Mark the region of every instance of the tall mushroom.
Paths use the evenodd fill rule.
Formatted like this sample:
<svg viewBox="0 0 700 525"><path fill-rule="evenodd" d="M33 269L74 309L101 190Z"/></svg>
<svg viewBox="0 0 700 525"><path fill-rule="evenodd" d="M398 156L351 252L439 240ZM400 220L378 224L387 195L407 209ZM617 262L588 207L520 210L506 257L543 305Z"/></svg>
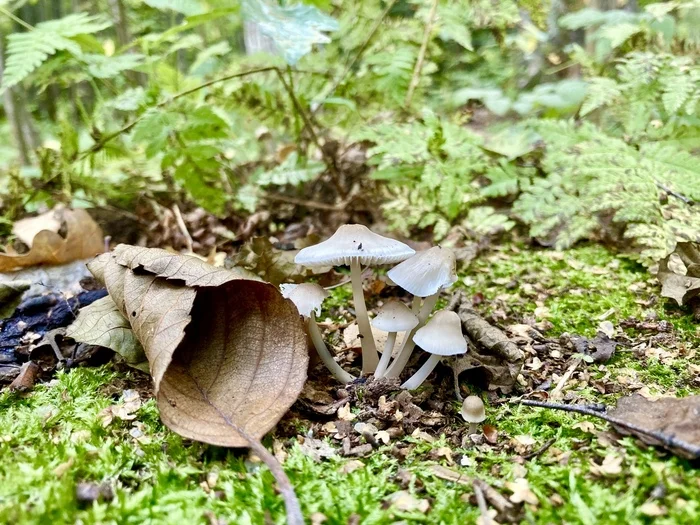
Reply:
<svg viewBox="0 0 700 525"><path fill-rule="evenodd" d="M280 288L282 295L293 302L299 312L307 321L307 326L310 337L319 356L334 377L343 384L354 381L355 377L348 373L336 362L325 344L316 321L315 316L320 313L321 306L325 298L330 294L317 284L307 283L298 285L292 284L281 284Z"/></svg>
<svg viewBox="0 0 700 525"><path fill-rule="evenodd" d="M362 371L365 375L374 372L379 360L365 304L362 283L362 265L372 266L400 262L415 254L415 251L403 243L374 233L362 225L343 225L327 240L316 245L302 249L295 258L295 263L310 267L350 265L352 289L362 349Z"/></svg>
<svg viewBox="0 0 700 525"><path fill-rule="evenodd" d="M462 354L467 351L467 343L462 334L460 317L454 312L445 310L439 310L426 325L417 330L413 338L414 342L431 355L420 369L404 383L400 387L410 390L418 388L434 369L442 357Z"/></svg>
<svg viewBox="0 0 700 525"><path fill-rule="evenodd" d="M386 303L378 310L377 314L371 322L372 326L380 330L388 332L388 335L382 355L378 365L375 371L375 378L382 377L389 364L398 332L412 330L418 323L418 318L413 314L409 308L399 301L394 300Z"/></svg>
<svg viewBox="0 0 700 525"><path fill-rule="evenodd" d="M419 323L404 340L400 351L396 358L384 375L388 377L399 377L411 357L414 346L414 341L412 337L417 330L423 326L430 315L437 301L440 291L452 285L457 280L456 267L456 258L454 252L448 248L438 246L419 252L390 270L387 275L396 284L414 295L414 311L419 319ZM416 298L424 298L421 305Z"/></svg>

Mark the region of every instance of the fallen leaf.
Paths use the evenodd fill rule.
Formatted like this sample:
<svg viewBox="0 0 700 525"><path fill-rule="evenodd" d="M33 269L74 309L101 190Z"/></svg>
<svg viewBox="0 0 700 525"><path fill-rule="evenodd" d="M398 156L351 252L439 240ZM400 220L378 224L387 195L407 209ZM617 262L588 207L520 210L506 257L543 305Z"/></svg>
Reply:
<svg viewBox="0 0 700 525"><path fill-rule="evenodd" d="M244 268L260 278L276 286L282 283L301 283L312 271L294 262L295 251L287 251L277 250L267 237L254 237L243 245L232 261L233 265L238 268Z"/></svg>
<svg viewBox="0 0 700 525"><path fill-rule="evenodd" d="M494 426L489 424L485 424L482 428L483 435L488 442L492 444L496 444L498 440L498 429Z"/></svg>
<svg viewBox="0 0 700 525"><path fill-rule="evenodd" d="M16 308L22 300L24 292L30 288L31 282L23 280L17 281L0 282L0 320L12 316Z"/></svg>
<svg viewBox="0 0 700 525"><path fill-rule="evenodd" d="M593 463L590 466L590 470L593 475L604 477L615 477L621 474L623 458L619 454L611 453L605 456L605 457L600 465Z"/></svg>
<svg viewBox="0 0 700 525"><path fill-rule="evenodd" d="M343 474L349 474L361 468L365 468L365 463L359 460L350 460L341 466L339 472Z"/></svg>
<svg viewBox="0 0 700 525"><path fill-rule="evenodd" d="M352 421L357 417L352 413L349 402L345 404L338 409L337 414L339 419L345 421Z"/></svg>
<svg viewBox="0 0 700 525"><path fill-rule="evenodd" d="M284 300L277 289L246 272L213 267L195 257L172 254L164 250L120 245L113 252L99 256L88 265L95 277L104 283L119 312L130 324L148 359L161 418L168 427L185 437L220 446L247 447L252 439L258 440L274 426L297 398L305 382L308 357L304 327L292 302Z"/></svg>
<svg viewBox="0 0 700 525"><path fill-rule="evenodd" d="M109 348L121 356L128 365L146 372L150 371L145 352L135 335L128 320L122 315L111 297L107 296L81 309L75 321L67 328L66 335L76 341Z"/></svg>
<svg viewBox="0 0 700 525"><path fill-rule="evenodd" d="M299 444L301 451L318 463L323 458L329 458L336 457L337 455L336 449L327 442L327 441L309 437L305 437L302 443Z"/></svg>
<svg viewBox="0 0 700 525"><path fill-rule="evenodd" d="M505 483L506 488L512 492L512 495L508 499L513 503L519 503L523 502L533 505L538 505L538 498L532 491L526 478L518 478L514 481Z"/></svg>
<svg viewBox="0 0 700 525"><path fill-rule="evenodd" d="M638 507L641 513L647 516L654 517L658 517L663 516L667 513L667 509L654 502L647 502Z"/></svg>
<svg viewBox="0 0 700 525"><path fill-rule="evenodd" d="M657 277L662 286L661 295L675 300L679 306L686 304L691 299L700 293L700 251L695 243L687 242L678 242L674 252L659 262Z"/></svg>
<svg viewBox="0 0 700 525"><path fill-rule="evenodd" d="M625 435L634 435L647 444L665 447L677 455L691 459L700 458L700 396L690 396L683 398L662 397L656 400L650 400L638 394L633 394L619 399L615 408L608 412L609 416L635 426L637 430L623 426L613 424L616 430Z"/></svg>
<svg viewBox="0 0 700 525"><path fill-rule="evenodd" d="M417 511L423 513L427 512L431 506L428 500L417 498L407 491L402 490L388 496L387 502L398 511L409 512Z"/></svg>
<svg viewBox="0 0 700 525"><path fill-rule="evenodd" d="M19 268L43 264L50 265L56 265L91 257L104 251L104 241L102 231L86 211L81 209L73 210L65 209L62 214L62 219L66 226L66 238L52 231L42 230L34 237L32 247L28 253L19 255L0 254L0 272L8 272Z"/></svg>
<svg viewBox="0 0 700 525"><path fill-rule="evenodd" d="M28 247L31 248L35 237L40 231L47 231L57 233L61 228L63 208L55 208L55 209L37 216L21 219L14 222L12 230L13 235Z"/></svg>
<svg viewBox="0 0 700 525"><path fill-rule="evenodd" d="M438 478L444 480L454 482L459 484L471 486L473 482L473 479L455 470L439 465L430 465L428 468L429 472Z"/></svg>

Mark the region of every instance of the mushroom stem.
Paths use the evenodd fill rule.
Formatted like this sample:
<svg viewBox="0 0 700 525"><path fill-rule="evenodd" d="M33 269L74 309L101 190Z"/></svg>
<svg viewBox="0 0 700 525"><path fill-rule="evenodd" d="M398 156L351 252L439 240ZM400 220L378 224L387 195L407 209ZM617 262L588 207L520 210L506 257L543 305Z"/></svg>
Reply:
<svg viewBox="0 0 700 525"><path fill-rule="evenodd" d="M476 434L478 429L478 423L469 423L467 435L469 435Z"/></svg>
<svg viewBox="0 0 700 525"><path fill-rule="evenodd" d="M366 375L374 372L377 366L379 359L365 303L362 284L361 266L359 260L353 259L350 265L353 296L362 349L362 374Z"/></svg>
<svg viewBox="0 0 700 525"><path fill-rule="evenodd" d="M418 296L414 296L411 307L411 311L416 315L418 315L421 309L422 302L423 300L422 298Z"/></svg>
<svg viewBox="0 0 700 525"><path fill-rule="evenodd" d="M416 331L424 325L433 309L439 296L439 291L423 300L423 304L418 315L419 321L418 325L406 335L399 353L384 375L387 378L399 377L411 357L415 344L413 341L413 337ZM416 302L414 297L414 308Z"/></svg>
<svg viewBox="0 0 700 525"><path fill-rule="evenodd" d="M389 332L381 358L377 367L374 374L376 378L380 378L387 368L389 364L397 336L397 332Z"/></svg>
<svg viewBox="0 0 700 525"><path fill-rule="evenodd" d="M342 383L346 384L353 381L356 378L344 370L333 358L324 342L314 315L312 313L308 320L308 328L311 339L319 356L325 365L336 379Z"/></svg>
<svg viewBox="0 0 700 525"><path fill-rule="evenodd" d="M432 354L424 364L417 372L401 385L401 388L412 390L418 388L430 374L441 360L442 356L434 354Z"/></svg>

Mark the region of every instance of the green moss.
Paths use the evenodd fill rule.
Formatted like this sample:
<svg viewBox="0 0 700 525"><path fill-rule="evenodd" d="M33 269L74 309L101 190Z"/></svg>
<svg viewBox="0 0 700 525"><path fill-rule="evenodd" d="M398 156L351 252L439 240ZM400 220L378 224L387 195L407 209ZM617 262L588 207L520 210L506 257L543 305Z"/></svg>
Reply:
<svg viewBox="0 0 700 525"><path fill-rule="evenodd" d="M159 524L206 523L209 515L237 524L284 523L284 506L266 469L248 461L245 451L227 450L185 440L162 427L154 400L143 403L133 422L116 419L104 427L99 413L116 402L123 388L135 383L130 375L118 372L109 366L60 372L52 383L37 386L28 396L0 393L0 521L4 523L144 523ZM533 523L646 524L652 519L641 512L656 485L663 483L667 493L656 502L666 510L654 524L700 523L700 486L689 463L652 448L642 448L630 437L615 445L604 442L607 423L583 416L504 403L488 409L489 422L497 427L501 444L527 436L533 440L532 450L555 438L551 449L520 466L509 448L455 448L443 438L432 444L405 437L415 447L403 464L390 454L391 443L363 460L365 466L349 474L341 473L342 460L312 461L297 445L289 445L285 468L296 487L305 515L322 512L331 524L346 524L350 516L357 515L363 524L389 524L394 522L456 524L473 523L480 513L465 498L471 495L472 487L437 479L431 471L431 449L450 445L456 457L466 455L466 465L447 465L469 476L478 476L508 496L506 483L524 475L538 499L538 506L525 506L526 521ZM462 275L461 285L472 295L483 294L485 300L479 307L485 314L505 310L509 323L535 316L535 309L545 307L554 326L548 337L565 332L593 335L603 313L616 325L626 317L643 317L650 309L675 325L678 339L692 344L696 333L689 312L647 301L657 290L642 269L592 245L562 253L504 248L485 257ZM640 358L629 348L622 348L609 363L584 365L594 379L628 377L645 384L654 392L697 393L686 364L698 360L680 357L662 362L654 358ZM399 468L409 469L420 481L409 488L417 497L430 500L430 512L397 512L384 502L401 487L392 479ZM109 483L116 491L113 501L81 505L74 497L77 482ZM346 307L352 295L348 286L334 289L322 315L330 316ZM608 476L596 475L596 465L611 453L622 456L621 473ZM617 395L602 395L589 385L576 390L577 395L592 402L610 403ZM210 472L218 472L218 481L211 492L201 486ZM140 442L129 434L136 422L144 437ZM299 421L300 434L309 425ZM592 427L576 425L587 420Z"/></svg>

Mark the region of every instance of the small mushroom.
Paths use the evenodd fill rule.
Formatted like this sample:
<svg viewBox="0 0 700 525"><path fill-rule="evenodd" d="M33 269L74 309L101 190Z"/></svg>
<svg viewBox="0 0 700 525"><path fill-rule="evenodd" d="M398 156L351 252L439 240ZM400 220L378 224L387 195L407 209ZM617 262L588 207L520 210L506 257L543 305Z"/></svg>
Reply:
<svg viewBox="0 0 700 525"><path fill-rule="evenodd" d="M397 357L385 373L385 377L399 377L411 357L414 346L412 337L416 330L420 329L425 323L437 301L440 291L452 285L457 279L455 254L451 249L438 246L418 253L389 270L388 277L398 285L414 295L413 310L419 319L419 323L405 339Z"/></svg>
<svg viewBox="0 0 700 525"><path fill-rule="evenodd" d="M414 342L431 355L421 368L400 387L410 390L418 388L425 380L443 357L461 354L467 352L467 343L462 334L460 318L455 312L443 310L437 312L427 324L416 331L413 337Z"/></svg>
<svg viewBox="0 0 700 525"><path fill-rule="evenodd" d="M328 369L337 380L344 384L351 382L356 378L341 367L333 358L324 341L315 318L320 312L320 307L329 293L317 284L307 283L298 285L292 284L282 284L280 287L282 295L293 302L302 316L307 320L307 326L310 337L319 356Z"/></svg>
<svg viewBox="0 0 700 525"><path fill-rule="evenodd" d="M469 423L468 432L469 435L477 433L478 424L484 421L486 417L484 403L479 397L471 395L467 397L463 402L461 410L461 414L464 420Z"/></svg>
<svg viewBox="0 0 700 525"><path fill-rule="evenodd" d="M412 330L418 323L418 318L413 314L409 308L399 301L394 300L386 303L378 310L377 314L371 323L374 328L388 332L388 335L382 355L378 365L375 371L375 378L383 377L382 375L389 365L398 332Z"/></svg>
<svg viewBox="0 0 700 525"><path fill-rule="evenodd" d="M362 374L372 373L376 369L379 359L371 329L364 299L362 284L362 264L370 266L397 263L410 257L416 252L404 243L373 233L365 225L342 225L328 240L303 249L295 256L295 263L309 267L350 265L351 279L354 302L362 348Z"/></svg>

